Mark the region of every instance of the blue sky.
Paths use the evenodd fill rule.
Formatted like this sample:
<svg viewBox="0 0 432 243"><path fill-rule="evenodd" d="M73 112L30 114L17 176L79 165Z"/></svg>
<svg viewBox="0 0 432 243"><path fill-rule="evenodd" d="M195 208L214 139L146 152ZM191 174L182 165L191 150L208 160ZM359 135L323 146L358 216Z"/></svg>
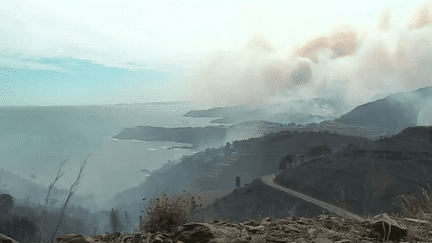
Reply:
<svg viewBox="0 0 432 243"><path fill-rule="evenodd" d="M63 57L59 58L45 58L37 60L38 66L50 68L48 69L15 68L5 67L0 68L1 82L13 89L13 93L4 92L5 97L11 101L26 103L36 105L40 104L47 105L77 105L100 104L115 104L129 102L123 97L127 96L128 88L136 87L145 86L147 92L153 94L146 96L144 93L137 102L150 102L155 101L153 96L157 95L162 99L169 100L170 97L165 97L164 93L160 91L160 87L166 84L171 75L171 73L154 70L130 70L118 67L107 67L101 64L95 63L89 60L81 60L69 57ZM12 102L6 107L16 105Z"/></svg>
<svg viewBox="0 0 432 243"><path fill-rule="evenodd" d="M422 78L413 83L413 77L423 76L428 68L419 65L429 59L432 19L419 10L430 9L430 1L381 1L377 0L347 1L299 1L207 0L111 1L87 0L67 1L41 0L37 1L5 0L0 5L0 106L96 105L191 100L211 106L222 106L244 104L267 104L337 94L339 100L353 106L366 102L382 94L424 87L432 84L429 79ZM328 41L314 54L306 53L320 45L310 43L323 37ZM344 54L338 56L340 43L349 43L356 46L355 51L342 47ZM306 79L300 83L294 80L304 71ZM400 56L409 57L406 62L400 60ZM414 68L407 68L408 63L414 63ZM336 37L345 32L345 37Z"/></svg>

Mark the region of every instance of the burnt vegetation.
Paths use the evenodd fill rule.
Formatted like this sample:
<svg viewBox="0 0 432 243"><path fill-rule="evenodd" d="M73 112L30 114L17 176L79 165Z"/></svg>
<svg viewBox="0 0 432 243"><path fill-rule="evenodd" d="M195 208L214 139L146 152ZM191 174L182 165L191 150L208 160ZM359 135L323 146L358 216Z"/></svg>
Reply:
<svg viewBox="0 0 432 243"><path fill-rule="evenodd" d="M87 235L92 235L97 233L97 229L99 222L97 214L91 214L88 209L75 205L68 205L71 196L75 191L80 179L82 171L87 161L83 163L76 181L71 185L71 189L62 207L57 208L53 206L47 208L48 202L53 205L59 200L53 199L49 201L49 195L52 187L59 178L63 175L60 168L56 178L49 188L46 199L45 205L31 203L28 199L24 202L27 205L16 204L12 193L0 191L0 233L1 233L21 243L34 242L54 242L57 237L64 233L72 233ZM124 228L117 211L116 224L115 230ZM66 161L62 162L62 167Z"/></svg>
<svg viewBox="0 0 432 243"><path fill-rule="evenodd" d="M22 217L16 213L13 209L14 205L14 201L11 195L7 194L0 194L0 232L13 238L20 242L28 242L29 240L34 238L37 231L37 227L32 221L25 217Z"/></svg>

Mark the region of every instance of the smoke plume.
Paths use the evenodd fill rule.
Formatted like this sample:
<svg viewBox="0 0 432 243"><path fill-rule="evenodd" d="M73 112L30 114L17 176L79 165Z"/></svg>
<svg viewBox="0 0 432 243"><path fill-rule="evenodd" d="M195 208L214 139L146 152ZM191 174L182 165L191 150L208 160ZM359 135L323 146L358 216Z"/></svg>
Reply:
<svg viewBox="0 0 432 243"><path fill-rule="evenodd" d="M405 22L392 19L392 8L384 8L374 27L367 29L361 29L348 25L335 26L329 33L322 33L300 45L287 42L286 46L293 47L287 52L280 51L263 35L253 36L240 50L232 51L221 50L201 62L204 64L187 75L187 88L190 92L184 97L189 100L193 100L198 104L208 104L213 107L242 105L259 108L270 109L275 104L287 104L289 101L322 97L329 101L324 109L318 103L312 113L318 115L329 113L339 116L350 111L359 105L379 99L393 93L412 90L432 85L431 79L432 61L432 36L430 3L425 3L412 13L412 18Z"/></svg>

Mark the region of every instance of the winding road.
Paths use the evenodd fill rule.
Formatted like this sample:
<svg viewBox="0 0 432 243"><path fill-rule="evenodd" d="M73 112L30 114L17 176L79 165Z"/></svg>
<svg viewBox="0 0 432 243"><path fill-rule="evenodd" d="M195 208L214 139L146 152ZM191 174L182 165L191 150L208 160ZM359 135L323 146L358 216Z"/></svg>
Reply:
<svg viewBox="0 0 432 243"><path fill-rule="evenodd" d="M276 175L268 175L270 176L265 176L261 177L261 180L266 184L272 187L280 190L287 193L311 203L312 203L320 207L336 214L342 217L354 219L358 220L362 222L366 220L360 216L357 215L349 212L345 210L327 203L321 201L310 197L300 193L281 186L277 184L274 182L275 176Z"/></svg>
<svg viewBox="0 0 432 243"><path fill-rule="evenodd" d="M336 214L342 217L354 219L363 222L365 221L365 219L357 215L347 211L343 209L321 201L310 197L303 194L279 185L274 182L275 175L267 175L269 176L264 176L260 178L267 185L280 190L284 192L292 195L305 201L309 202L322 208L328 211ZM262 155L287 155L285 154L268 154L248 153L244 153L232 152L233 155ZM222 166L230 166L228 165L234 161L230 160L222 164ZM229 193L230 191L224 192ZM233 159L235 160L239 158Z"/></svg>

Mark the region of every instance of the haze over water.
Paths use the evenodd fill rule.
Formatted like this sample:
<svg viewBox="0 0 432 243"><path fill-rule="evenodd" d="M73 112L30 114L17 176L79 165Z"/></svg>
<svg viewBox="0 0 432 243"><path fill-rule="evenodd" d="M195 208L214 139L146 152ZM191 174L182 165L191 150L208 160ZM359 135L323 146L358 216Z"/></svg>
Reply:
<svg viewBox="0 0 432 243"><path fill-rule="evenodd" d="M56 107L20 108L2 108L0 112L1 116L0 161L1 168L47 186L53 182L61 164L65 159L69 159L62 169L65 175L55 183L57 188L70 190L70 186L76 179L81 164L90 152L92 153L84 170L79 189L75 195L85 195L92 193L99 196L110 197L122 190L136 186L144 181L145 175L140 169L151 171L159 168L169 160L178 162L183 155L190 155L195 153L187 149L165 149L173 145L190 145L176 142L155 141L119 140L110 138L121 132L123 128L147 125L163 127L196 127L214 125L208 123L212 118L190 118L181 116L193 108L180 105L143 105L139 106L111 106L67 108Z"/></svg>

